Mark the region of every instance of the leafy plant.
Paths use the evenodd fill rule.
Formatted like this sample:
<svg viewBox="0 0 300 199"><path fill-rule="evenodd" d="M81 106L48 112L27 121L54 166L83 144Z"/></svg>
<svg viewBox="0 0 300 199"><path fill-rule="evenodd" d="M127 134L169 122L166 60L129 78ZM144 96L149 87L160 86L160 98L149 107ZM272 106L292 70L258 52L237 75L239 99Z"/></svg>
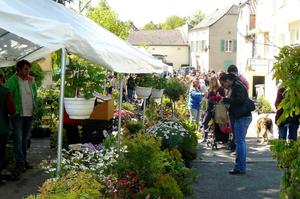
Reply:
<svg viewBox="0 0 300 199"><path fill-rule="evenodd" d="M148 122L151 126L154 123L156 123L158 119L158 106L153 97L151 97L150 100L150 102L146 109L145 113L148 120Z"/></svg>
<svg viewBox="0 0 300 199"><path fill-rule="evenodd" d="M164 90L165 95L171 99L173 103L173 116L175 115L176 105L175 107L175 102L179 100L181 96L182 96L187 93L186 92L187 89L184 83L178 79L176 78L172 78L168 80L166 85L165 92Z"/></svg>
<svg viewBox="0 0 300 199"><path fill-rule="evenodd" d="M68 199L89 198L105 198L101 196L100 190L102 186L100 183L95 180L93 176L88 173L84 172L71 172L66 175L58 179L50 179L43 183L43 185L39 188L39 192L36 196L32 195L26 198L29 199L43 199L47 198L56 199L64 198Z"/></svg>
<svg viewBox="0 0 300 199"><path fill-rule="evenodd" d="M87 99L92 98L94 92L103 92L103 86L105 83L106 76L105 75L105 70L103 67L95 65L86 60L79 58L74 55L69 55L70 64L67 67L66 73L65 94L66 97L83 97Z"/></svg>
<svg viewBox="0 0 300 199"><path fill-rule="evenodd" d="M262 112L268 112L266 113L271 112L273 111L273 110L271 106L269 101L265 98L261 96L261 97L258 98L257 101L259 105L258 110Z"/></svg>
<svg viewBox="0 0 300 199"><path fill-rule="evenodd" d="M153 78L153 88L158 89L164 89L166 86L167 80L163 77L154 75Z"/></svg>
<svg viewBox="0 0 300 199"><path fill-rule="evenodd" d="M276 61L275 61L273 69L274 73L273 77L277 83L281 82L282 86L286 89L284 98L280 104L278 108L279 109L283 108L283 114L279 117L278 123L283 122L287 118L295 113L296 115L300 115L300 105L299 100L300 94L299 96L300 90L300 62L299 64L300 56L300 45L296 46L286 46L282 48L277 56L275 56Z"/></svg>
<svg viewBox="0 0 300 199"><path fill-rule="evenodd" d="M125 125L125 127L128 131L129 135L134 135L138 133L143 127L143 125L141 121L132 121L128 123Z"/></svg>
<svg viewBox="0 0 300 199"><path fill-rule="evenodd" d="M154 186L156 187L160 190L162 194L161 196L162 198L166 198L183 199L183 193L182 193L175 179L171 176L167 174L163 174L165 175L160 175L158 179L157 184Z"/></svg>
<svg viewBox="0 0 300 199"><path fill-rule="evenodd" d="M142 87L152 87L153 83L153 78L151 74L138 74L135 79L136 85Z"/></svg>
<svg viewBox="0 0 300 199"><path fill-rule="evenodd" d="M137 109L136 105L128 102L124 102L126 103L122 103L122 108L129 111L134 112L138 111L137 110Z"/></svg>
<svg viewBox="0 0 300 199"><path fill-rule="evenodd" d="M280 198L299 198L300 196L300 158L299 153L300 145L300 141L292 141L288 143L286 141L280 140L271 140L270 142L271 146L271 150L273 153L273 158L277 159L278 166L284 173L281 179L281 185Z"/></svg>

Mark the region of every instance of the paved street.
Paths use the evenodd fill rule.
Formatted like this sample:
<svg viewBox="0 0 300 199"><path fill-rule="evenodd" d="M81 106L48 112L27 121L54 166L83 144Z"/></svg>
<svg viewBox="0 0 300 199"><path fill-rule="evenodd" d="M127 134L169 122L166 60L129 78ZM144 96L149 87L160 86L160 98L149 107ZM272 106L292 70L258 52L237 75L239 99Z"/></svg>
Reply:
<svg viewBox="0 0 300 199"><path fill-rule="evenodd" d="M276 167L276 161L272 159L269 147L266 143L262 144L256 142L256 136L254 129L258 115L254 114L252 123L249 127L246 141L248 149L247 158L247 168L246 175L238 176L229 175L228 170L232 169L235 157L227 150L225 145L218 145L219 149L217 150L212 150L205 145L200 143L198 155L203 159L194 161L194 165L201 175L198 181L194 186L195 194L195 198L208 199L212 198L217 199L243 199L278 198L279 196L281 171ZM274 137L277 137L277 131L275 127ZM273 113L270 117L274 117Z"/></svg>

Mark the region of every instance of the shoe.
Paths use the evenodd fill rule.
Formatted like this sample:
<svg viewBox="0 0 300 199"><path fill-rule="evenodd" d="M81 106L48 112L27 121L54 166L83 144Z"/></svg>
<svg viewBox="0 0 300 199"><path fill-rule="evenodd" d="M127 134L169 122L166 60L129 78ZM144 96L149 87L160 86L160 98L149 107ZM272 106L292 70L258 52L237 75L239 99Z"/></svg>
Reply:
<svg viewBox="0 0 300 199"><path fill-rule="evenodd" d="M34 169L32 168L34 167L27 162L25 162L25 168L26 170L30 169Z"/></svg>
<svg viewBox="0 0 300 199"><path fill-rule="evenodd" d="M232 156L236 156L236 152L233 152L229 154Z"/></svg>
<svg viewBox="0 0 300 199"><path fill-rule="evenodd" d="M243 175L247 173L244 171L235 170L231 170L230 169L229 174L236 175Z"/></svg>

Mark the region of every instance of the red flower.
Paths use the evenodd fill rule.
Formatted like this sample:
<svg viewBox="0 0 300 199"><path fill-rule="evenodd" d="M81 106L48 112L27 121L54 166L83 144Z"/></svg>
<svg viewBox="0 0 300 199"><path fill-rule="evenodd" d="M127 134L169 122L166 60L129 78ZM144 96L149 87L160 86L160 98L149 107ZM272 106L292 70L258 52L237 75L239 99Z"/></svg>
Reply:
<svg viewBox="0 0 300 199"><path fill-rule="evenodd" d="M226 134L230 134L232 131L231 127L223 127L225 128L221 128L221 131Z"/></svg>
<svg viewBox="0 0 300 199"><path fill-rule="evenodd" d="M215 96L216 101L218 102L223 98L221 96Z"/></svg>

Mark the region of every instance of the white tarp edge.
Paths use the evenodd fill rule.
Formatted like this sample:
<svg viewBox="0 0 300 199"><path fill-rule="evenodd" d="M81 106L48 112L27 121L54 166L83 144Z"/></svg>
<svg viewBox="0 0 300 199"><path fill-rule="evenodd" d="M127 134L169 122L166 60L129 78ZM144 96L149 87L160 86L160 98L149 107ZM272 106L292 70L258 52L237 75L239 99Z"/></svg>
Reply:
<svg viewBox="0 0 300 199"><path fill-rule="evenodd" d="M41 57L48 53L64 47L69 51L89 60L94 63L102 65L116 72L123 73L150 73L155 72L160 74L163 70L163 64L153 57L146 55L129 44L89 19L79 15L73 11L51 0L0 0L0 28L11 33L10 36L21 37L41 47L40 49L23 58L32 61ZM3 50L3 46L0 46L0 59L6 56L11 56L9 50ZM18 60L22 55L16 55L12 60ZM18 40L11 37L11 44ZM0 66L6 63L1 61ZM5 35L0 40L5 40ZM22 46L21 42L18 46ZM10 63L13 61L7 61Z"/></svg>

